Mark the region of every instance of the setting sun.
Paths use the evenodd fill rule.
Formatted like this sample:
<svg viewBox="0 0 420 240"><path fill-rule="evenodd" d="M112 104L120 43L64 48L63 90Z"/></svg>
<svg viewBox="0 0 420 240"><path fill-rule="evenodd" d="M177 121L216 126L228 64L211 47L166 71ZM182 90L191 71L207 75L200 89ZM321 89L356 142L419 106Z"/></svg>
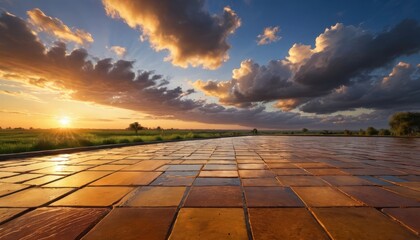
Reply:
<svg viewBox="0 0 420 240"><path fill-rule="evenodd" d="M65 116L63 118L62 116L59 120L60 126L63 127L68 127L70 125L71 121L69 117Z"/></svg>

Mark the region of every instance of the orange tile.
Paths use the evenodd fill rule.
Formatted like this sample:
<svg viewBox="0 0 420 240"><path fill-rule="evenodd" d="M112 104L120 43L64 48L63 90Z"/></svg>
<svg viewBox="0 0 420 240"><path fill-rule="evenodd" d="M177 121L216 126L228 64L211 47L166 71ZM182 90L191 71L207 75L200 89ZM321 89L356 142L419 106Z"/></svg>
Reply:
<svg viewBox="0 0 420 240"><path fill-rule="evenodd" d="M300 200L293 192L290 188L278 187L244 187L244 188L247 207L303 207L304 205Z"/></svg>
<svg viewBox="0 0 420 240"><path fill-rule="evenodd" d="M381 239L403 240L418 239L418 237L397 223L374 208L345 208L342 207L338 208L316 208L312 209L316 217L326 229L333 239L383 240Z"/></svg>
<svg viewBox="0 0 420 240"><path fill-rule="evenodd" d="M182 208L179 213L175 223L171 234L169 238L170 240L199 239L230 239L247 240L248 238L245 221L244 212L242 208Z"/></svg>
<svg viewBox="0 0 420 240"><path fill-rule="evenodd" d="M242 192L240 186L200 186L198 187L193 187L190 191L186 200L184 204L185 207L242 207L243 203L242 198Z"/></svg>
<svg viewBox="0 0 420 240"><path fill-rule="evenodd" d="M179 205L186 189L185 187L143 187L126 197L126 201L121 204L125 206L144 207L169 207L173 206L175 207Z"/></svg>
<svg viewBox="0 0 420 240"><path fill-rule="evenodd" d="M307 209L303 208L249 208L248 211L253 236L255 240L263 239L329 239L325 232L312 216Z"/></svg>
<svg viewBox="0 0 420 240"><path fill-rule="evenodd" d="M160 240L165 240L175 214L176 208L117 208L112 210L109 214L81 239L86 240L121 239L129 240L141 239Z"/></svg>
<svg viewBox="0 0 420 240"><path fill-rule="evenodd" d="M352 199L343 193L331 187L325 186L327 187L291 187L298 195L308 206L315 207L321 207L342 206L362 206L363 204Z"/></svg>

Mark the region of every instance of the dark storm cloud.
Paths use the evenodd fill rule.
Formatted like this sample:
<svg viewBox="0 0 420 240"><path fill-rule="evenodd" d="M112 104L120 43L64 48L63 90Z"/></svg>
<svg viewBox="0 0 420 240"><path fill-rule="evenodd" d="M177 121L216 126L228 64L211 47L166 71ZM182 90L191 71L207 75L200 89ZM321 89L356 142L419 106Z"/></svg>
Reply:
<svg viewBox="0 0 420 240"><path fill-rule="evenodd" d="M140 28L142 32L141 40L148 40L156 51L169 50L169 55L166 59L172 62L172 64L183 67L194 66L203 66L204 68L213 69L218 68L222 63L228 59L228 51L230 47L227 41L228 36L232 34L240 25L240 19L230 7L225 7L222 14L217 15L211 14L204 9L204 0L198 0L187 1L183 0L127 0L123 1L115 0L103 0L107 14L113 17L123 19L131 28Z"/></svg>
<svg viewBox="0 0 420 240"><path fill-rule="evenodd" d="M346 87L343 86L327 96L313 99L309 101L301 107L302 111L314 113L330 113L345 110L351 110L356 108L389 109L396 109L402 107L413 109L420 110L420 75L418 75L420 67L413 66L410 64L401 62L396 65L388 76L378 79L372 77L371 81L360 82Z"/></svg>
<svg viewBox="0 0 420 240"><path fill-rule="evenodd" d="M418 53L420 49L420 26L418 22L413 20L405 20L388 30L375 35L358 27L336 24L317 37L314 49L310 45L295 44L289 51L289 56L282 60L271 61L266 65L260 65L248 59L242 62L240 68L234 70L232 79L227 81L195 81L194 86L202 91L207 95L217 97L222 104L243 107L253 106L259 102L268 102L278 100L275 106L288 111L299 107L304 111L319 113L334 112L338 110L354 109L358 107L377 108L392 107L402 104L410 104L418 106L419 79L406 79L392 80L404 84L402 88L397 84L385 90L375 82L377 78L370 76L372 71L388 66L400 57ZM348 90L345 94L339 93L340 89Z"/></svg>

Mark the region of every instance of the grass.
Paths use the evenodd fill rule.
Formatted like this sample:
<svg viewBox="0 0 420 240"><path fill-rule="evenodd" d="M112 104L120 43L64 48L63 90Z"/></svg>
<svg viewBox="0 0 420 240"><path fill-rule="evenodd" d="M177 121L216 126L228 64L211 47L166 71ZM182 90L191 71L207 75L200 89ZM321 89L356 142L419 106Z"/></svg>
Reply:
<svg viewBox="0 0 420 240"><path fill-rule="evenodd" d="M32 129L28 130L20 129L4 129L0 131L0 154L57 149L91 146L125 143L132 143L156 141L161 141L219 137L236 136L249 134L249 131L209 130L140 130L137 136L133 131L125 130L107 130L85 129Z"/></svg>

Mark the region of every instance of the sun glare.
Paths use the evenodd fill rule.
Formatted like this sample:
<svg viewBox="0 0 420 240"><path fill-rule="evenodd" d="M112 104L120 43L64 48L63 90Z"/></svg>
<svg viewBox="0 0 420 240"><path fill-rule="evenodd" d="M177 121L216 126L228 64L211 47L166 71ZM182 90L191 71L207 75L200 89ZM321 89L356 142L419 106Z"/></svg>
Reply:
<svg viewBox="0 0 420 240"><path fill-rule="evenodd" d="M59 120L60 126L64 128L69 126L71 121L69 117L65 116L63 118L62 116Z"/></svg>

